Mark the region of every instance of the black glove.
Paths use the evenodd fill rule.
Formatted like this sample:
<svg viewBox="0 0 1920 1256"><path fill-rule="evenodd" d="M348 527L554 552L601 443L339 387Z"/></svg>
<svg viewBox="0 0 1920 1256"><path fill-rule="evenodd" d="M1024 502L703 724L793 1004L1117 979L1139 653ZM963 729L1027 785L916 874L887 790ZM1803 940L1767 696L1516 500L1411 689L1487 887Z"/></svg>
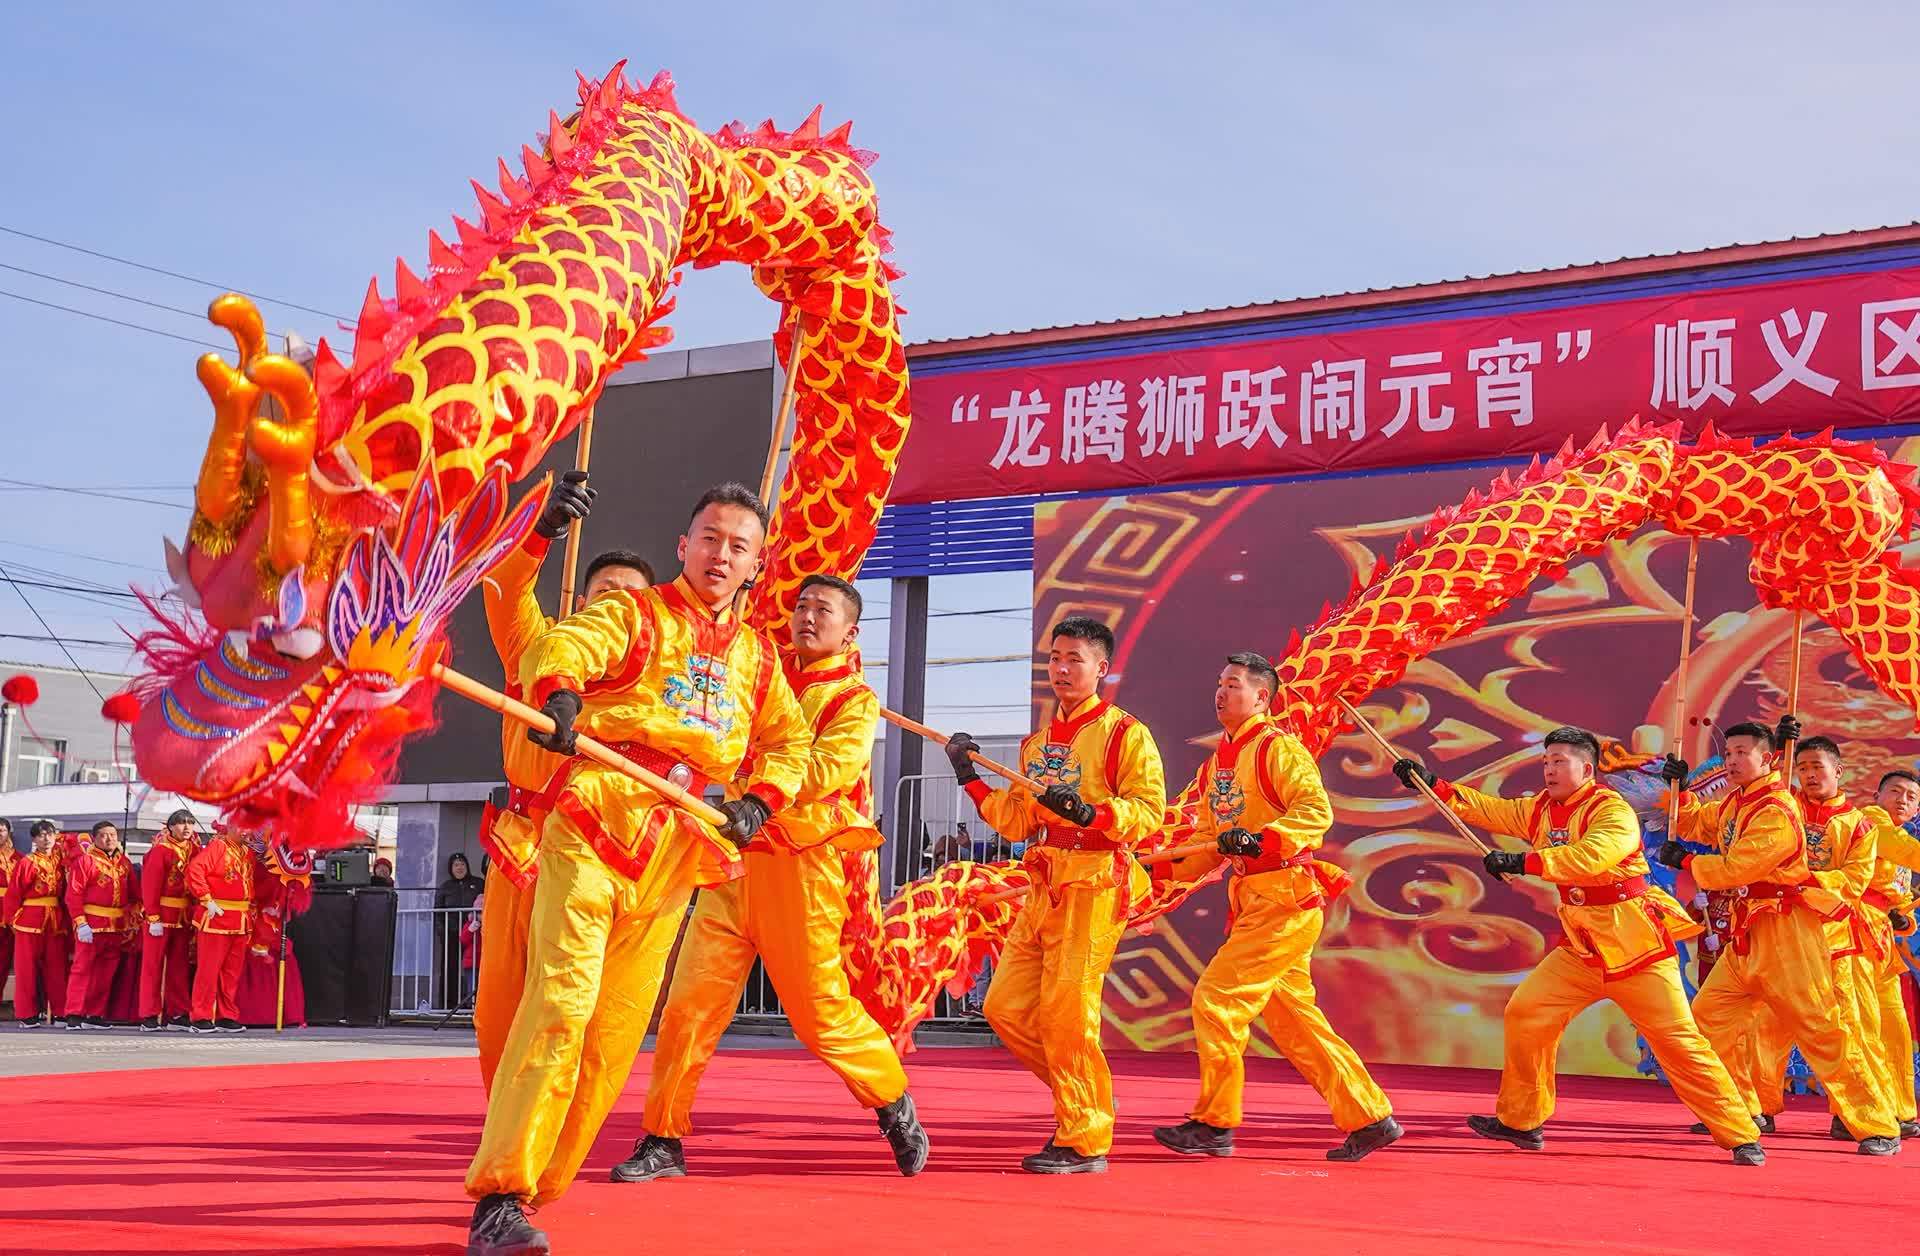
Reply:
<svg viewBox="0 0 1920 1256"><path fill-rule="evenodd" d="M549 491L547 503L534 529L537 534L549 540L559 540L568 533L574 521L584 519L590 512L597 490L586 486L587 471L572 470L564 473Z"/></svg>
<svg viewBox="0 0 1920 1256"><path fill-rule="evenodd" d="M1662 779L1671 785L1679 785L1684 783L1690 772L1690 766L1686 761L1670 753L1661 761L1660 772Z"/></svg>
<svg viewBox="0 0 1920 1256"><path fill-rule="evenodd" d="M526 734L529 741L546 750L569 756L575 754L578 734L572 727L581 710L582 700L579 694L562 689L550 694L540 710L553 721L556 728L550 733L542 732L529 727Z"/></svg>
<svg viewBox="0 0 1920 1256"><path fill-rule="evenodd" d="M1665 866L1675 869L1681 869L1689 853L1678 841L1669 839L1662 844L1655 853L1655 860Z"/></svg>
<svg viewBox="0 0 1920 1256"><path fill-rule="evenodd" d="M728 817L727 822L720 830L721 834L741 849L749 844L753 837L766 822L771 813L767 805L749 792L738 800L722 803L718 809Z"/></svg>
<svg viewBox="0 0 1920 1256"><path fill-rule="evenodd" d="M952 735L946 745L945 752L953 767L958 785L962 787L980 779L976 766L969 756L979 751L979 745L970 734L960 732Z"/></svg>
<svg viewBox="0 0 1920 1256"><path fill-rule="evenodd" d="M1797 717L1790 713L1782 716L1775 727L1775 747L1783 748L1789 742L1799 742L1802 738L1803 727Z"/></svg>
<svg viewBox="0 0 1920 1256"><path fill-rule="evenodd" d="M1393 766L1393 772L1407 789L1417 789L1415 782L1416 777L1425 781L1430 788L1437 786L1438 778L1417 761L1409 758L1400 758Z"/></svg>
<svg viewBox="0 0 1920 1256"><path fill-rule="evenodd" d="M1090 827L1096 818L1096 809L1081 799L1076 790L1068 786L1057 784L1048 787L1038 800L1041 806L1061 817L1077 827L1084 828Z"/></svg>
<svg viewBox="0 0 1920 1256"><path fill-rule="evenodd" d="M1519 876L1525 874L1526 857L1519 853L1493 849L1484 855L1483 864L1487 872L1497 879L1504 880L1510 876Z"/></svg>
<svg viewBox="0 0 1920 1256"><path fill-rule="evenodd" d="M1898 909L1893 909L1888 912L1888 920L1894 931L1903 933L1914 928L1914 923L1911 917Z"/></svg>
<svg viewBox="0 0 1920 1256"><path fill-rule="evenodd" d="M1262 841L1260 835L1239 827L1234 827L1219 834L1217 840L1217 850L1223 855L1256 858L1262 854Z"/></svg>

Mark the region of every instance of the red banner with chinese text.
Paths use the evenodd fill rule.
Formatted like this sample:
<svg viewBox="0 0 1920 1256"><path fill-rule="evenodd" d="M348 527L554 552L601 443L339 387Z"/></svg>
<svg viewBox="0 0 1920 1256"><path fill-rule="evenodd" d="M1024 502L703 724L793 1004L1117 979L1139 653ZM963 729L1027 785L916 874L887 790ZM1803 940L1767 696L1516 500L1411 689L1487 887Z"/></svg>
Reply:
<svg viewBox="0 0 1920 1256"><path fill-rule="evenodd" d="M1413 467L1546 453L1638 414L1745 435L1920 422L1920 267L1732 286L1509 313L1474 315L1098 358L914 374L914 420L890 500L903 503L1084 490L1115 491L1321 472Z"/></svg>

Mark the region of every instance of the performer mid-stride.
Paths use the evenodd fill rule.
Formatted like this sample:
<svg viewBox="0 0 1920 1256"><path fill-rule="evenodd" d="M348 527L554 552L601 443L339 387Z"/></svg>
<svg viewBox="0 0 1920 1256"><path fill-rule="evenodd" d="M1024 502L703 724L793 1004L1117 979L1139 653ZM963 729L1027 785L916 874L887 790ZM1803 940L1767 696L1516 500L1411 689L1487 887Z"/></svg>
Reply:
<svg viewBox="0 0 1920 1256"><path fill-rule="evenodd" d="M1687 870L1702 889L1744 888L1734 908L1732 950L1717 963L1695 998L1693 1010L1702 1031L1722 1059L1736 1058L1743 1036L1750 1032L1755 1005L1764 1003L1800 1050L1829 1095L1845 1127L1858 1139L1860 1154L1891 1155L1899 1151L1898 1124L1858 1048L1849 1043L1835 997L1831 958L1823 922L1842 913L1843 902L1813 878L1799 808L1771 764L1775 731L1761 723L1742 722L1726 729L1724 757L1731 792L1705 803L1682 794L1679 828L1659 850L1661 863ZM1665 773L1675 789L1686 778L1687 764L1670 756ZM1676 838L1707 844L1719 853L1690 855Z"/></svg>
<svg viewBox="0 0 1920 1256"><path fill-rule="evenodd" d="M547 1251L548 1239L525 1218L526 1204L546 1205L565 1193L626 1082L645 1031L668 953L653 927L659 916L680 916L696 884L717 884L743 873L739 852L774 812L785 809L800 788L812 737L770 642L740 622L735 595L758 567L768 521L757 496L737 483L711 489L696 504L678 549L683 571L671 585L607 594L556 625L532 644L523 658L520 682L553 722L553 732L528 734L546 749L571 757L583 731L698 797L712 781L731 781L750 751L755 763L738 796L721 807L729 821L721 832L624 774L579 758L570 763L542 830L529 929L526 980L489 1093L486 1120L465 1187L477 1203L469 1230L469 1256Z"/></svg>
<svg viewBox="0 0 1920 1256"><path fill-rule="evenodd" d="M1639 823L1627 801L1595 779L1601 748L1593 733L1564 726L1547 734L1542 749L1543 792L1516 802L1438 778L1413 759L1400 759L1393 770L1411 789L1417 775L1463 820L1528 844L1527 853L1494 849L1483 857L1487 872L1494 877L1537 876L1556 886L1564 938L1514 991L1505 1010L1504 1059L1494 1116L1470 1116L1468 1125L1481 1136L1537 1151L1556 1104L1555 1058L1566 1027L1585 1009L1601 1000L1613 1000L1645 1038L1679 1099L1695 1112L1738 1165L1761 1165L1765 1159L1757 1129L1727 1069L1696 1023L1681 981L1674 943L1702 932L1677 901L1649 883Z"/></svg>
<svg viewBox="0 0 1920 1256"><path fill-rule="evenodd" d="M967 733L954 734L947 751L958 779L990 826L1009 840L1031 842L1025 857L1034 882L1004 948L987 995L984 1015L1017 1059L1053 1092L1056 1132L1042 1150L1021 1160L1025 1171L1044 1174L1105 1172L1115 1116L1110 1070L1099 1045L1104 979L1124 930L1129 902L1149 889L1148 876L1127 852L1162 824L1166 800L1162 760L1147 726L1097 695L1116 646L1112 629L1092 618L1076 616L1062 619L1052 631L1048 670L1058 709L1048 726L1023 741L1020 771L1048 787L1037 799L1019 786L993 790L982 781L970 756L979 746Z"/></svg>
<svg viewBox="0 0 1920 1256"><path fill-rule="evenodd" d="M1198 879L1224 859L1232 865L1230 934L1204 970L1191 998L1201 1079L1200 1096L1185 1123L1153 1130L1158 1142L1181 1155L1232 1155L1235 1129L1242 1123L1246 1049L1253 1019L1263 1016L1277 1047L1326 1101L1345 1141L1326 1155L1332 1161L1356 1161L1402 1137L1389 1102L1353 1049L1335 1032L1316 1003L1310 963L1331 899L1348 884L1314 860L1332 823L1333 811L1316 765L1300 741L1268 719L1279 677L1266 657L1249 652L1230 655L1217 681L1214 703L1223 734L1217 749L1200 767L1198 785L1202 802L1193 836L1216 839L1217 853L1192 856L1171 870L1179 881Z"/></svg>

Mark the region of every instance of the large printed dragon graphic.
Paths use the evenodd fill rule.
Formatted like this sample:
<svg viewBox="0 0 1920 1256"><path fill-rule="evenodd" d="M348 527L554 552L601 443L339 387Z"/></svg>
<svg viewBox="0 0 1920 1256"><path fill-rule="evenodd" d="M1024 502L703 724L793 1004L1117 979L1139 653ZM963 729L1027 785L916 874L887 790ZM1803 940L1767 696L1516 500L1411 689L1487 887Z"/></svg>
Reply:
<svg viewBox="0 0 1920 1256"><path fill-rule="evenodd" d="M215 412L185 546L167 554L183 610L152 599L133 745L145 781L223 807L233 822L270 832L277 847L326 847L346 839L348 809L385 788L405 739L430 725L448 617L491 565L523 539L544 501L544 483L514 504L508 491L588 414L613 371L661 343L677 267L741 261L781 311L774 343L798 377L794 445L750 618L764 628L782 623L805 574L855 575L871 542L909 422L906 366L873 185L845 127L821 134L817 112L796 130L700 130L678 110L668 76L634 87L617 69L596 83L581 79L578 111L522 152L519 175L501 163L498 195L477 184L478 223L455 219L452 241L432 232L421 272L399 263L390 295L370 285L346 364L323 341L310 365L270 352L257 310L236 295L216 300L209 316L234 336L239 362L209 354L198 367ZM1886 554L1920 507L1911 468L1826 436L1754 446L1630 424L1442 512L1275 658L1286 691L1277 713L1319 755L1343 733L1336 698L1361 703L1439 645L1471 632L1569 560L1652 523L1686 536L1751 536L1753 578L1766 605L1802 608L1835 627L1885 692L1920 711L1920 580ZM873 854L847 856L863 880L842 940L855 992L903 1045L939 995L1000 948L1018 905L990 892L1027 883L1019 864L951 863L882 904ZM1130 914L1145 929L1198 886L1163 880ZM1198 799L1174 799L1156 846L1185 841Z"/></svg>

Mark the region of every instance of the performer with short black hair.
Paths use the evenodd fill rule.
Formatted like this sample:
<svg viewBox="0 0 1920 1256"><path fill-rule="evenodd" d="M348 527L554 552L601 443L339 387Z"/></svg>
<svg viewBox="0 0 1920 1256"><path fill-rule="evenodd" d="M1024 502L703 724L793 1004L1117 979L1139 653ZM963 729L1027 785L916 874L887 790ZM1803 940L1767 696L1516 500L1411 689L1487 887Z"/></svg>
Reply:
<svg viewBox="0 0 1920 1256"><path fill-rule="evenodd" d="M31 851L16 861L6 898L6 922L14 933L14 995L16 1016L21 1028L44 1027L65 1014L68 966L66 913L61 904L65 888L65 867L54 846L60 830L51 820L41 819L30 826Z"/></svg>
<svg viewBox="0 0 1920 1256"><path fill-rule="evenodd" d="M1648 882L1640 826L1630 804L1595 778L1601 750L1597 737L1582 728L1562 727L1549 732L1542 742L1543 792L1514 801L1436 777L1413 759L1399 759L1393 770L1409 788L1421 776L1460 819L1528 844L1527 853L1493 849L1483 859L1492 877L1537 876L1556 886L1564 938L1516 988L1505 1010L1505 1056L1494 1114L1470 1116L1467 1124L1479 1135L1534 1151L1544 1146L1544 1126L1556 1108L1555 1057L1566 1028L1576 1016L1600 1000L1613 1000L1645 1038L1678 1097L1703 1120L1737 1165L1760 1165L1765 1159L1756 1128L1725 1065L1708 1044L1687 1002L1674 943L1702 932L1676 900Z"/></svg>
<svg viewBox="0 0 1920 1256"><path fill-rule="evenodd" d="M199 849L197 819L189 809L178 808L169 816L165 827L151 845L140 866L141 897L146 923L141 940L140 997L141 1030L151 1032L170 1027L187 1028L190 1021L192 940L191 917L192 902L185 880L186 867Z"/></svg>

